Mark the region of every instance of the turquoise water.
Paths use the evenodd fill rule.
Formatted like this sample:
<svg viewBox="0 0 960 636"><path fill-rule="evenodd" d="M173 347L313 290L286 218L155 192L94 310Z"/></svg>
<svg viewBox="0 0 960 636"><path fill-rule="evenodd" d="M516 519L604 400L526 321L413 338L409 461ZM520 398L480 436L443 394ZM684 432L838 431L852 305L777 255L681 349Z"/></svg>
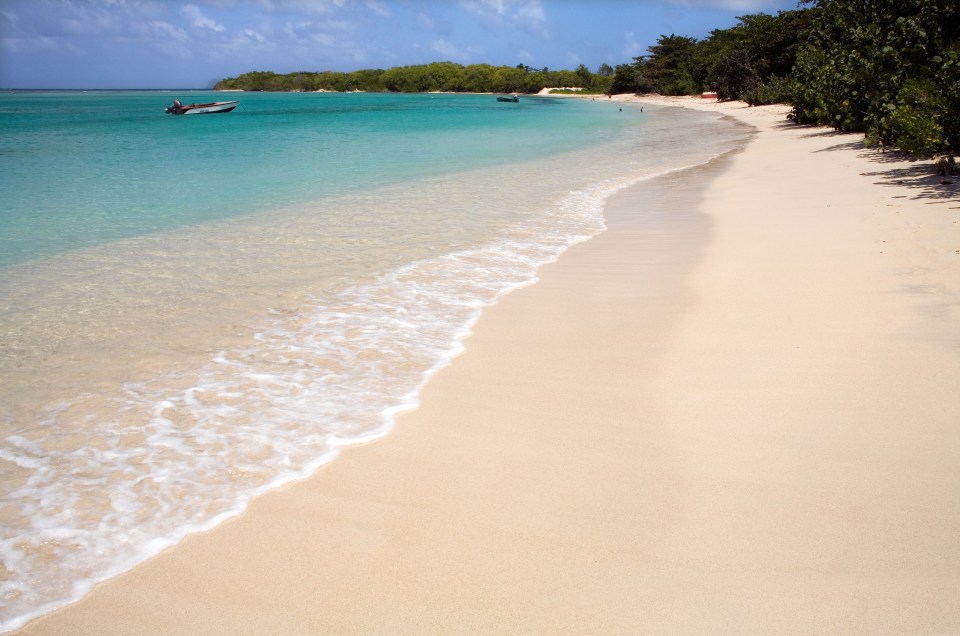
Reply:
<svg viewBox="0 0 960 636"><path fill-rule="evenodd" d="M598 144L612 137L624 122L610 109L592 109L583 104L546 98L524 100L519 104L500 104L488 96L296 93L292 94L187 94L94 92L0 94L0 187L4 201L0 215L0 266L119 239L244 214L270 206L316 200L403 181L407 179L541 157L575 146ZM186 103L243 98L240 107L228 116L160 116L176 96Z"/></svg>
<svg viewBox="0 0 960 636"><path fill-rule="evenodd" d="M0 629L8 630L85 595L96 582L125 571L181 539L243 512L252 496L313 473L348 445L377 439L392 430L396 413L416 407L423 383L455 357L482 310L513 289L535 283L539 267L605 229L603 209L609 195L666 173L699 165L744 143L750 132L711 114L589 100L522 98L520 104L501 104L490 95L66 93L0 93L0 491ZM177 96L182 102L240 99L233 114L175 117L162 111Z"/></svg>

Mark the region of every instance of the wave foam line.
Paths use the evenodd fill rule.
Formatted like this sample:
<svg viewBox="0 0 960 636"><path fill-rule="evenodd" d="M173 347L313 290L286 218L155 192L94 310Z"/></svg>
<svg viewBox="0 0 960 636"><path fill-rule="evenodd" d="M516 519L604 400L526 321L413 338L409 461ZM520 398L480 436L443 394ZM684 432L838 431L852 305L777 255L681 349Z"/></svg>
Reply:
<svg viewBox="0 0 960 636"><path fill-rule="evenodd" d="M348 288L330 302L320 303L309 313L275 318L246 348L222 353L195 374L198 381L187 389L163 392L144 385L131 385L116 399L118 415L99 444L62 452L43 449L9 436L1 457L33 471L29 479L6 498L30 522L21 532L0 536L0 555L12 577L0 584L1 631L9 631L85 596L96 583L117 576L196 532L206 531L244 512L253 496L308 477L339 454L340 447L377 440L392 431L397 413L418 407L420 391L431 376L458 356L481 311L507 293L536 282L538 268L557 259L566 249L605 230L602 206L611 195L638 182L687 168L677 168L635 178L604 182L564 196L545 216L513 228L511 237L495 244L407 264L367 285ZM91 491L109 493L100 517L83 520L76 514ZM143 443L129 447L122 442L130 435L130 423L145 419ZM55 427L66 408L52 410L43 425ZM93 431L102 431L104 422L90 422ZM91 480L77 480L76 475L92 475Z"/></svg>

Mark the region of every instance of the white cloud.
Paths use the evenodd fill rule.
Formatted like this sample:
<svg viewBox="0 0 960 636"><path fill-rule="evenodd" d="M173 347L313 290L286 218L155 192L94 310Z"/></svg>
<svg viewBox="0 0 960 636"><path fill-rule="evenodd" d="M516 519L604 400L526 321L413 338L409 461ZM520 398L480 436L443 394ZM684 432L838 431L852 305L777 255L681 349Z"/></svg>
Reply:
<svg viewBox="0 0 960 636"><path fill-rule="evenodd" d="M324 15L343 8L348 4L347 0L257 0L257 5L267 12L294 15Z"/></svg>
<svg viewBox="0 0 960 636"><path fill-rule="evenodd" d="M521 5L515 14L514 19L520 25L544 37L549 37L546 18L543 8L539 0L529 0Z"/></svg>
<svg viewBox="0 0 960 636"><path fill-rule="evenodd" d="M107 34L122 32L129 17L127 14L97 7L89 8L67 4L70 10L61 14L60 26L67 34L82 36L99 36Z"/></svg>
<svg viewBox="0 0 960 636"><path fill-rule="evenodd" d="M779 3L775 0L667 0L669 4L686 7L692 7L721 10L728 10L749 13L775 9Z"/></svg>
<svg viewBox="0 0 960 636"><path fill-rule="evenodd" d="M444 19L437 19L436 17L421 11L416 14L416 18L417 22L422 29L436 34L442 36L449 36L453 31L453 25L448 21Z"/></svg>
<svg viewBox="0 0 960 636"><path fill-rule="evenodd" d="M170 22L164 14L169 13L164 6L155 2L118 0L50 0L46 2L19 2L14 5L17 9L17 13L5 12L2 32L9 37L27 38L46 37L58 42L60 50L69 51L72 43L103 43L142 37L153 32L153 22L160 21Z"/></svg>
<svg viewBox="0 0 960 636"><path fill-rule="evenodd" d="M378 0L367 0L366 5L371 11L380 16L386 18L391 17L391 13L385 2Z"/></svg>
<svg viewBox="0 0 960 636"><path fill-rule="evenodd" d="M631 60L645 53L645 46L644 46L637 42L635 34L632 32L624 32L624 43L622 55L625 58Z"/></svg>
<svg viewBox="0 0 960 636"><path fill-rule="evenodd" d="M460 5L469 12L473 13L482 17L489 17L491 14L501 16L505 15L507 10L507 0L460 0Z"/></svg>
<svg viewBox="0 0 960 636"><path fill-rule="evenodd" d="M153 30L166 37L185 42L189 40L187 33L181 29L175 27L169 23L164 21L156 21L152 23Z"/></svg>
<svg viewBox="0 0 960 636"><path fill-rule="evenodd" d="M341 21L308 21L290 22L286 23L282 30L289 40L330 48L339 47L345 44L337 34L348 33L352 27L349 23Z"/></svg>
<svg viewBox="0 0 960 636"><path fill-rule="evenodd" d="M211 19L204 15L200 8L192 4L187 4L180 10L184 15L188 17L192 26L199 29L207 28L216 32L221 32L225 31L225 27L221 24Z"/></svg>
<svg viewBox="0 0 960 636"><path fill-rule="evenodd" d="M418 22L423 29L430 30L434 30L436 26L436 21L432 17L425 13L419 12L416 17Z"/></svg>
<svg viewBox="0 0 960 636"><path fill-rule="evenodd" d="M150 39L146 42L148 46L166 56L183 59L192 58L194 47L189 45L190 41L188 34L182 29L176 27L165 21L155 21L150 24L153 31L150 35Z"/></svg>
<svg viewBox="0 0 960 636"><path fill-rule="evenodd" d="M321 46L331 48L338 46L339 44L338 40L326 33L316 33L311 36L311 40L315 43Z"/></svg>
<svg viewBox="0 0 960 636"><path fill-rule="evenodd" d="M263 43L265 40L264 36L257 32L251 29L244 29L240 34L244 36L259 43Z"/></svg>
<svg viewBox="0 0 960 636"><path fill-rule="evenodd" d="M69 42L63 42L62 40L45 36L37 36L35 37L6 37L0 38L0 50L5 50L14 53L68 52L67 53L82 55L86 52Z"/></svg>
<svg viewBox="0 0 960 636"><path fill-rule="evenodd" d="M466 59L466 55L458 47L444 39L440 39L432 42L430 45L431 50L438 53L443 56L449 61Z"/></svg>
<svg viewBox="0 0 960 636"><path fill-rule="evenodd" d="M546 16L540 0L459 0L460 6L469 13L477 16L488 25L495 28L515 28L528 31L540 37L547 38L549 34Z"/></svg>

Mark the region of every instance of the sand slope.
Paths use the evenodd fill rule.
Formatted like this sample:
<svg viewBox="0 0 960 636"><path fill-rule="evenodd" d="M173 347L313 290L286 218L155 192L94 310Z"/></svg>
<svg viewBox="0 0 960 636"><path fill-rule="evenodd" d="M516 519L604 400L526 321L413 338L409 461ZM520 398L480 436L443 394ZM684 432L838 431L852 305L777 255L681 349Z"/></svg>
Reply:
<svg viewBox="0 0 960 636"><path fill-rule="evenodd" d="M483 315L462 356L430 382L418 410L404 416L387 440L350 450L312 479L258 499L245 516L187 541L136 570L98 587L88 599L29 625L25 633L607 633L960 633L960 225L958 185L941 186L925 167L862 150L857 137L785 124L784 109L685 101L680 105L723 110L758 127L757 138L745 151L701 169L664 178L611 200L610 230L542 269L541 283L513 293Z"/></svg>

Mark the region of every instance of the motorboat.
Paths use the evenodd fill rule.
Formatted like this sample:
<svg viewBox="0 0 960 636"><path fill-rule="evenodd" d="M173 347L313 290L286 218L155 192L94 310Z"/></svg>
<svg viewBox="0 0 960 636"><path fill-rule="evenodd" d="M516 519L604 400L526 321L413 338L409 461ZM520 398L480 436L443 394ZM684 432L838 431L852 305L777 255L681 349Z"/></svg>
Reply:
<svg viewBox="0 0 960 636"><path fill-rule="evenodd" d="M504 102L519 103L519 96L515 94L510 95L503 95L497 96L497 102Z"/></svg>
<svg viewBox="0 0 960 636"><path fill-rule="evenodd" d="M165 109L165 113L177 115L199 114L228 113L235 109L239 103L239 100L235 101L212 102L210 103L181 105L178 99L173 104Z"/></svg>

